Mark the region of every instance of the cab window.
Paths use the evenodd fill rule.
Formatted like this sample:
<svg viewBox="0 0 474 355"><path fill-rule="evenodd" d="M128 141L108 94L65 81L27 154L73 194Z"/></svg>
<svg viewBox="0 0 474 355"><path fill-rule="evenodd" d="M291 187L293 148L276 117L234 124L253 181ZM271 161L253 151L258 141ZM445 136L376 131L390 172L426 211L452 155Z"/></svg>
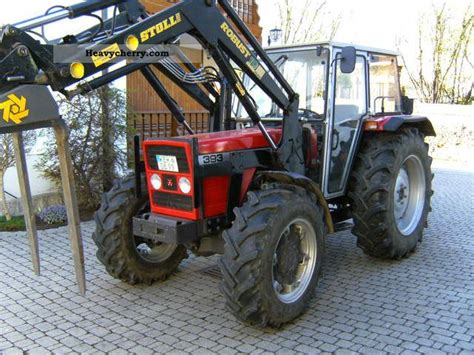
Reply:
<svg viewBox="0 0 474 355"><path fill-rule="evenodd" d="M369 64L370 68L369 72L370 80L370 103L371 113L377 115L391 113L397 113L401 112L401 97L399 88L398 67L396 57L391 56L371 54Z"/></svg>

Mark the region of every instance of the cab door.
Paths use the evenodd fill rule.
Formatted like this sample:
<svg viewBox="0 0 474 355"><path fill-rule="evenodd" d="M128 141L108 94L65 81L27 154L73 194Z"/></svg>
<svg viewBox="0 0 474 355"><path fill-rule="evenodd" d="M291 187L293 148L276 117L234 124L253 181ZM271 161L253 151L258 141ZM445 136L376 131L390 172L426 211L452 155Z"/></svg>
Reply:
<svg viewBox="0 0 474 355"><path fill-rule="evenodd" d="M367 54L363 52L358 52L354 71L350 74L341 73L341 49L335 49L333 59L331 78L331 100L329 104L330 109L326 131L328 139L326 141L323 187L326 198L332 198L345 195L350 172L362 129L363 121L368 112L368 73Z"/></svg>

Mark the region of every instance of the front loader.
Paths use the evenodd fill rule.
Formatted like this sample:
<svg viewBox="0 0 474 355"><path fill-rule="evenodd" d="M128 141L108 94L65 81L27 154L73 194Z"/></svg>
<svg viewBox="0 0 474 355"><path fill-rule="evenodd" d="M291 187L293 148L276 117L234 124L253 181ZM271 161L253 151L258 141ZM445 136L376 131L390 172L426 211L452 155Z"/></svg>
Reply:
<svg viewBox="0 0 474 355"><path fill-rule="evenodd" d="M135 71L139 70L184 129L180 137L136 140L134 173L121 180L105 195L95 217L97 227L93 235L99 259L112 276L132 284L166 280L190 252L199 256L222 255L219 264L222 274L221 290L229 310L245 323L257 326L279 326L294 319L304 311L318 283L323 262L326 236L351 225L360 247L372 257L399 259L410 255L422 239L430 206L432 176L425 136L434 135L433 127L426 117L412 115L413 101L401 95L397 53L330 42L264 50L226 0L185 0L150 17L137 0L112 0L108 1L88 1L69 7L59 7L40 17L2 28L0 40L0 91L2 100L9 95L22 96L34 104L28 109L37 114L49 109L34 97L48 87L70 98L87 93ZM86 31L44 44L30 31L58 20L88 15L108 7L115 7L114 17ZM210 113L209 133L195 135L179 106L156 75L156 69L168 77ZM83 62L83 49L99 52L124 47L133 52L142 47L164 49L172 45L172 56L149 61L129 61L122 67L112 67L118 58ZM194 38L212 59L212 67L195 68L179 48L180 37L186 34ZM60 63L54 61L54 51L68 45L78 45L78 50ZM15 126L13 120L1 124Z"/></svg>

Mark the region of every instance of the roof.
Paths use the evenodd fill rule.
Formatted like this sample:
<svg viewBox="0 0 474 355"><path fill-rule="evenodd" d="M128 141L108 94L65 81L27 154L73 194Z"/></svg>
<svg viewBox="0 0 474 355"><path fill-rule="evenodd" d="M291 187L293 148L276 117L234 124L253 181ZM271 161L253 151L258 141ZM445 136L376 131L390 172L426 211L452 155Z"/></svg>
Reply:
<svg viewBox="0 0 474 355"><path fill-rule="evenodd" d="M320 42L315 42L304 44L299 44L280 46L265 47L266 51L280 50L289 49L301 49L315 47L319 46L334 47L341 48L349 46L355 47L357 50L370 52L371 53L383 54L397 56L401 55L401 53L397 51L393 50L383 49L370 47L351 43L347 43L332 41L318 41Z"/></svg>

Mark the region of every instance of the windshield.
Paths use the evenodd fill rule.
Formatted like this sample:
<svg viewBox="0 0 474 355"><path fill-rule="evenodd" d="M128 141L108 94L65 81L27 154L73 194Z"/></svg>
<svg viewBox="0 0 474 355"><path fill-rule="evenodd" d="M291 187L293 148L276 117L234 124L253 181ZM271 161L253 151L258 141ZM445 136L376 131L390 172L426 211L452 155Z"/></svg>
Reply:
<svg viewBox="0 0 474 355"><path fill-rule="evenodd" d="M273 52L269 54L270 58L274 61L278 68L282 72L292 88L300 95L300 109L308 111L315 112L319 115L324 116L325 112L326 96L326 84L329 50L323 49L321 56L317 56L316 49L287 52ZM261 117L281 117L282 113L266 94L247 77L245 83L258 108L258 112ZM248 116L240 104L237 113L237 117L244 117Z"/></svg>

